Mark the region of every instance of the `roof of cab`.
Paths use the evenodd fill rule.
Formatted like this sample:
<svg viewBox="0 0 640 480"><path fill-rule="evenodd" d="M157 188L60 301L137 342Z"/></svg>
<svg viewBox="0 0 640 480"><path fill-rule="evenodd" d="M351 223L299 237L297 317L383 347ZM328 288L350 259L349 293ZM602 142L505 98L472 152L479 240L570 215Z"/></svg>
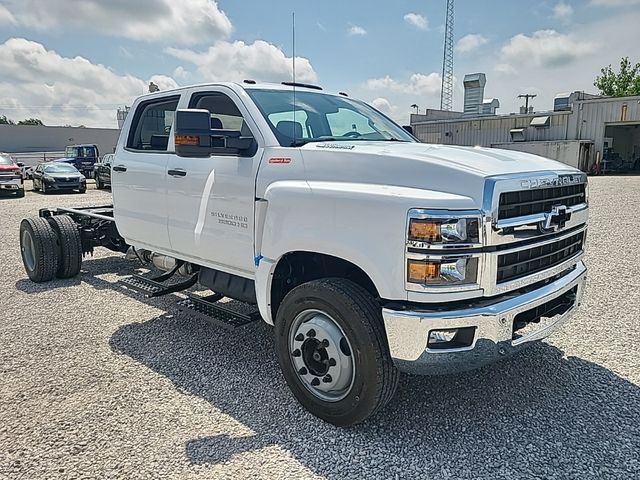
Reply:
<svg viewBox="0 0 640 480"><path fill-rule="evenodd" d="M280 83L257 82L253 83L239 82L210 82L206 83L196 84L158 91L159 92L147 93L138 98L151 98L179 93L185 90L197 88L217 87L222 86L234 89L238 87L245 90L273 90L294 91L294 86ZM308 87L296 84L295 91L304 91L322 93L329 95L340 95L320 89L316 85Z"/></svg>

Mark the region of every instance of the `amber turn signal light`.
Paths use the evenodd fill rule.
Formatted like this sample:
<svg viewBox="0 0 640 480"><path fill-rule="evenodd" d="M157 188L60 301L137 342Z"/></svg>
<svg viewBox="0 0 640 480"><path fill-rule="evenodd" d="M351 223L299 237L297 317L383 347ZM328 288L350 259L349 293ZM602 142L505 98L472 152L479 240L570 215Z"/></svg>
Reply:
<svg viewBox="0 0 640 480"><path fill-rule="evenodd" d="M411 240L431 242L439 242L441 238L440 231L440 224L432 221L424 220L412 219L410 220L409 235L409 239Z"/></svg>
<svg viewBox="0 0 640 480"><path fill-rule="evenodd" d="M440 264L431 262L417 261L409 260L408 265L407 274L409 282L425 284L430 280L437 280L440 276Z"/></svg>
<svg viewBox="0 0 640 480"><path fill-rule="evenodd" d="M199 146L200 144L200 139L198 136L182 135L176 135L175 138L175 143L176 145L180 145Z"/></svg>

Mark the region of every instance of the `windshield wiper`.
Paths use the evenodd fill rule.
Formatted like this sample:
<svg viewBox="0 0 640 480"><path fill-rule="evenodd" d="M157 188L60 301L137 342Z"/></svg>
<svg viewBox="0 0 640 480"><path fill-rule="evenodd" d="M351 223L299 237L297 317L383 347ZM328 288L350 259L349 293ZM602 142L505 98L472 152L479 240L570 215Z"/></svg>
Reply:
<svg viewBox="0 0 640 480"><path fill-rule="evenodd" d="M331 137L321 137L317 138L297 139L290 144L290 147L298 147L306 145L308 143L315 143L329 141L340 141L335 138Z"/></svg>

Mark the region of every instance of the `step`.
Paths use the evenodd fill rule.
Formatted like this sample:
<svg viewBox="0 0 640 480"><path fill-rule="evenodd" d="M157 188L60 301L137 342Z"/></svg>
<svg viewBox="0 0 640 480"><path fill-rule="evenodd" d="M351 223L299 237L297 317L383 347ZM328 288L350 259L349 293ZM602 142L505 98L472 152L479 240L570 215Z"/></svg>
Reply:
<svg viewBox="0 0 640 480"><path fill-rule="evenodd" d="M196 274L184 281L171 284L163 283L157 280L165 276L156 277L156 279L148 278L138 275L134 275L120 280L119 283L125 287L134 290L143 294L148 298L157 297L181 291L192 287L197 281L197 274Z"/></svg>
<svg viewBox="0 0 640 480"><path fill-rule="evenodd" d="M181 310L196 314L214 322L219 325L232 330L242 327L256 321L261 318L258 311L247 313L238 312L229 307L224 306L224 304L220 304L219 300L224 297L219 294L215 294L208 297L189 296L185 299L178 301L177 304Z"/></svg>

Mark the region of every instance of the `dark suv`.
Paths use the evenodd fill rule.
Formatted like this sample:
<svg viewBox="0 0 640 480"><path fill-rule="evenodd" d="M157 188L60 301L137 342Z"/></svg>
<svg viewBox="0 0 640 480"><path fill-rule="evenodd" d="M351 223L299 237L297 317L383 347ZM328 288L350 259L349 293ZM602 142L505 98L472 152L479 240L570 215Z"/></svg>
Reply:
<svg viewBox="0 0 640 480"><path fill-rule="evenodd" d="M100 162L96 163L94 169L94 176L96 184L96 189L103 189L108 186L111 187L111 164L115 154L105 154L102 158Z"/></svg>

